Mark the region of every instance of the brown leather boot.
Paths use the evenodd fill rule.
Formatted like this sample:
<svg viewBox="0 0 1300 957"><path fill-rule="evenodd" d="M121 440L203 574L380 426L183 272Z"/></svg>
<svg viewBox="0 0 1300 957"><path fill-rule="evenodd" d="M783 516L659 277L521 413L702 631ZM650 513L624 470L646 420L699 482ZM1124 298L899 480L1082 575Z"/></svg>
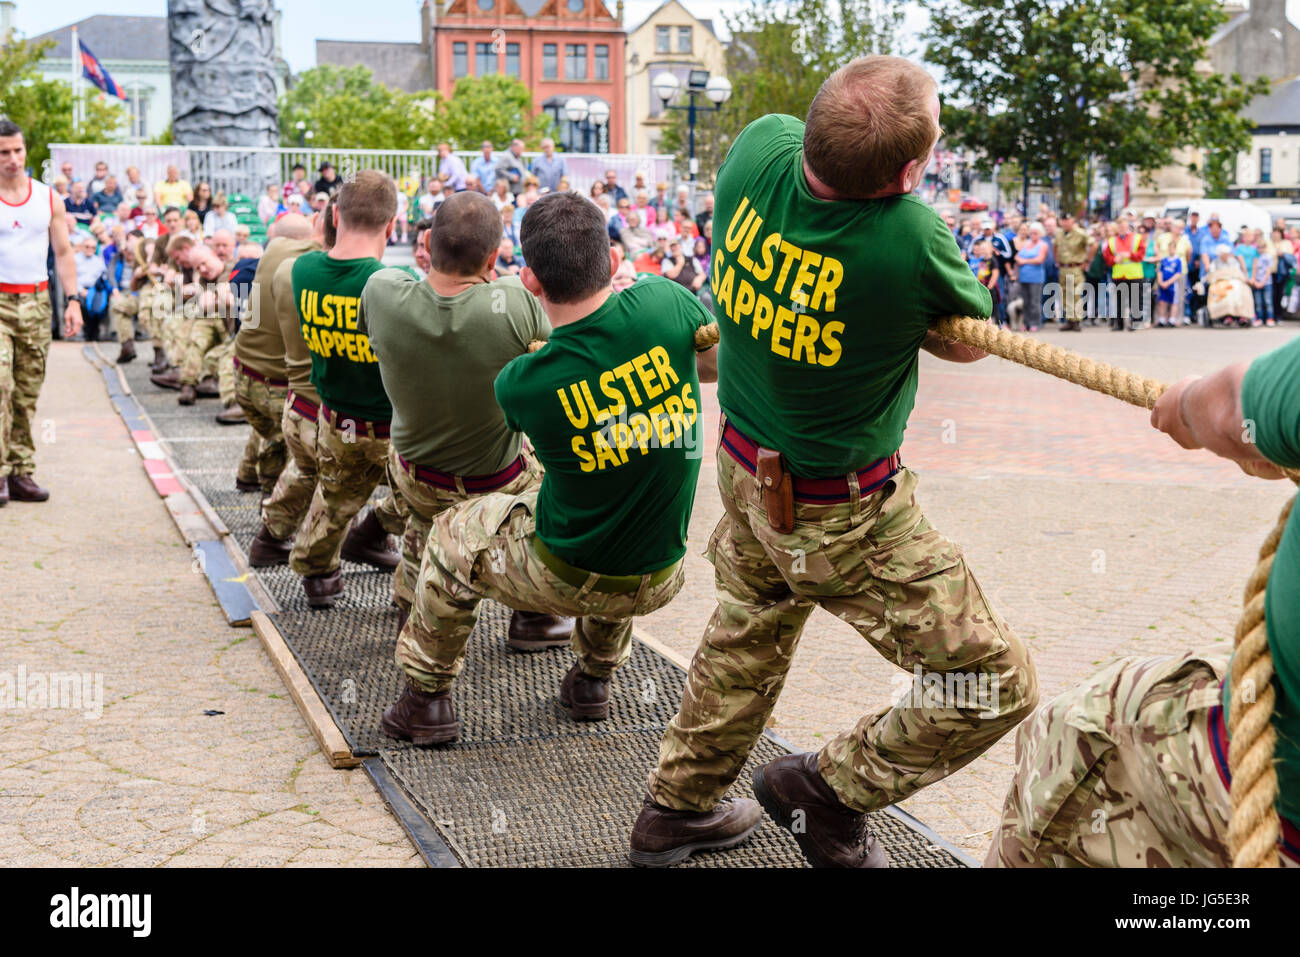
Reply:
<svg viewBox="0 0 1300 957"><path fill-rule="evenodd" d="M337 569L332 572L303 577L303 586L309 607L316 608L329 608L334 606L336 598L344 592L341 578L341 569Z"/></svg>
<svg viewBox="0 0 1300 957"><path fill-rule="evenodd" d="M342 546L341 557L352 562L369 565L387 571L393 571L400 562L400 554L392 549L388 535L382 527L375 512L371 509L364 518L355 524L349 531Z"/></svg>
<svg viewBox="0 0 1300 957"><path fill-rule="evenodd" d="M1074 332L1082 331L1080 322L1077 320L1067 320L1062 328L1062 331L1076 331Z"/></svg>
<svg viewBox="0 0 1300 957"><path fill-rule="evenodd" d="M215 416L216 422L223 425L233 425L246 424L247 420L246 416L242 408L237 404L233 404L226 408Z"/></svg>
<svg viewBox="0 0 1300 957"><path fill-rule="evenodd" d="M413 687L408 684L395 704L386 709L381 718L381 728L391 737L410 741L417 746L450 742L459 739L459 725L449 692L429 693Z"/></svg>
<svg viewBox="0 0 1300 957"><path fill-rule="evenodd" d="M165 369L165 370L150 376L150 382L161 388L176 390L181 388L179 375L179 371L174 369Z"/></svg>
<svg viewBox="0 0 1300 957"><path fill-rule="evenodd" d="M197 396L203 398L216 398L220 395L218 382L215 377L209 376L200 380L195 389Z"/></svg>
<svg viewBox="0 0 1300 957"><path fill-rule="evenodd" d="M178 398L178 404L187 406L195 404L196 398L196 390L194 386L189 384L184 384L180 386Z"/></svg>
<svg viewBox="0 0 1300 957"><path fill-rule="evenodd" d="M263 523L250 544L248 551L248 564L253 567L269 567L282 564L288 561L292 548L292 537L285 539L277 539L272 536Z"/></svg>
<svg viewBox="0 0 1300 957"><path fill-rule="evenodd" d="M43 502L49 499L49 492L37 484L35 480L29 475L23 475L11 474L8 478L7 487L10 500L21 502Z"/></svg>
<svg viewBox="0 0 1300 957"><path fill-rule="evenodd" d="M757 802L744 798L724 798L709 812L678 811L656 804L648 794L632 830L629 857L632 864L645 867L665 867L679 863L697 851L726 849L744 842L761 823L762 812Z"/></svg>
<svg viewBox="0 0 1300 957"><path fill-rule="evenodd" d="M782 757L756 768L752 777L755 795L769 815L782 827L791 831L805 857L814 867L837 868L875 868L889 866L888 854L867 828L867 815L844 805L818 772L818 753L806 752Z"/></svg>
<svg viewBox="0 0 1300 957"><path fill-rule="evenodd" d="M569 645L576 619L520 610L514 610L509 623L506 646L514 650L528 652Z"/></svg>
<svg viewBox="0 0 1300 957"><path fill-rule="evenodd" d="M261 485L257 478L249 479L237 476L235 482L236 489L241 492L261 492Z"/></svg>
<svg viewBox="0 0 1300 957"><path fill-rule="evenodd" d="M169 364L165 355L160 347L155 346L153 359L150 368L151 373L156 374L163 374L167 369Z"/></svg>
<svg viewBox="0 0 1300 957"><path fill-rule="evenodd" d="M124 364L133 361L137 358L134 340L128 339L121 343L119 354L116 360L117 364Z"/></svg>
<svg viewBox="0 0 1300 957"><path fill-rule="evenodd" d="M560 704L574 720L602 720L609 716L609 691L611 679L593 677L581 671L579 664L575 662L562 681L559 691L558 699Z"/></svg>

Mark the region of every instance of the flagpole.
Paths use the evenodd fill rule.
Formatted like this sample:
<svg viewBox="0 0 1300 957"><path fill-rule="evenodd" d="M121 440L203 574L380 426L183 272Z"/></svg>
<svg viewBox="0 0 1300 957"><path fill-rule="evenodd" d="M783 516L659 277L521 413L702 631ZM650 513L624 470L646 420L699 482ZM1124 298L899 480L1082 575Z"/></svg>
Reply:
<svg viewBox="0 0 1300 957"><path fill-rule="evenodd" d="M79 133L80 80L81 74L80 65L80 49L77 28L74 24L71 29L72 63L73 111L73 134Z"/></svg>

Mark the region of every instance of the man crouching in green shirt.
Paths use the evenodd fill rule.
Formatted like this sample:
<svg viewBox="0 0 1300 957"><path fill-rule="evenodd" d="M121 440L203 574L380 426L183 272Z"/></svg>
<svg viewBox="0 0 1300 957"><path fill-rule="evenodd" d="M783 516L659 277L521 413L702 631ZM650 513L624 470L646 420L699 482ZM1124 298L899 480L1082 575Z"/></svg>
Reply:
<svg viewBox="0 0 1300 957"><path fill-rule="evenodd" d="M1020 728L1016 744L1017 768L985 866L1226 867L1233 864L1227 843L1231 813L1229 759L1232 695L1229 657L1218 652L1120 659L1045 706ZM1240 464L1246 472L1268 478L1282 477L1276 466L1300 468L1300 339L1253 361L1227 367L1207 377L1185 379L1167 390L1153 408L1152 425L1189 450L1204 448ZM1275 754L1280 824L1277 846L1279 866L1300 868L1300 510L1293 510L1278 544L1265 593L1264 618L1273 671ZM1241 703L1253 700L1249 680L1240 688ZM1253 426L1253 445L1242 425Z"/></svg>
<svg viewBox="0 0 1300 957"><path fill-rule="evenodd" d="M695 297L675 283L654 277L615 295L610 282L616 267L600 210L583 197L558 192L531 204L522 224L523 286L539 298L553 328L549 342L538 351L515 359L496 378L495 394L510 429L527 433L546 472L540 484L521 494L485 494L439 514L430 530L409 619L401 632L396 657L409 686L383 717L385 731L421 745L455 740L460 732L449 691L460 669L481 599L578 618L571 644L577 659L559 688L559 703L576 719L599 719L608 716L610 677L630 653L631 619L665 606L682 586L686 535L700 466L701 407L694 334L711 319ZM742 838L758 821L755 813L734 832Z"/></svg>
<svg viewBox="0 0 1300 957"><path fill-rule="evenodd" d="M493 394L493 381L506 364L527 352L529 342L548 338L551 330L540 304L514 275L491 281L500 243L502 218L489 198L469 189L444 201L425 238L432 268L424 281L402 269L386 268L370 276L362 295L359 329L368 335L392 409L389 475L408 512L401 561L394 574L394 596L406 621L433 517L445 510L484 493L520 493L540 482L542 471L520 433L508 427ZM516 650L531 651L569 643L574 620L519 610L511 618L508 645Z"/></svg>

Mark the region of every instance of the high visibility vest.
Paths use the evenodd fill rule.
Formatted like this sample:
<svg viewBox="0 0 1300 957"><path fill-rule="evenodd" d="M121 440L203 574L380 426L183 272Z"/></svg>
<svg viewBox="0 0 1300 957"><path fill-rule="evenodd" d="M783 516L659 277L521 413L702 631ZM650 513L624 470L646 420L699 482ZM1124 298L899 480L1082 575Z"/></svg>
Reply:
<svg viewBox="0 0 1300 957"><path fill-rule="evenodd" d="M1140 252L1140 237L1138 233L1132 231L1126 240L1119 237L1110 237L1107 241L1108 249L1114 262L1112 269L1112 278L1116 280L1139 280L1143 278L1143 271ZM1126 261L1119 261L1117 254L1120 250L1130 253L1130 259Z"/></svg>

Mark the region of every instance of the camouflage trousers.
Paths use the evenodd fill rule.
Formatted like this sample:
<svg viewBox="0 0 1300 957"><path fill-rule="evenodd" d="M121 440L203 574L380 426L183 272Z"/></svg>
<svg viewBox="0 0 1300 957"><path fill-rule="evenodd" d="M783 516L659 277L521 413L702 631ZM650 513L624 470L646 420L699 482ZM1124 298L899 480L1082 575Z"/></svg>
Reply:
<svg viewBox="0 0 1300 957"><path fill-rule="evenodd" d="M1209 717L1221 700L1221 681L1229 666L1227 656L1190 654L1120 659L1043 707L1021 726L1016 741L1017 767L985 866L1078 867L1230 867L1227 837L1231 806L1229 793L1215 766ZM1298 866L1283 856L1283 864Z"/></svg>
<svg viewBox="0 0 1300 957"><path fill-rule="evenodd" d="M133 342L135 334L135 319L139 311L139 299L135 296L128 293L115 292L110 301L109 311L118 339L119 343Z"/></svg>
<svg viewBox="0 0 1300 957"><path fill-rule="evenodd" d="M317 422L316 444L317 481L308 510L304 530L295 543L289 563L295 573L305 576L323 575L339 568L342 543L350 524L378 486L386 481L389 440L358 431L342 430L333 425L322 410ZM391 495L376 505L375 510L380 523L389 534L401 534L405 527L405 508Z"/></svg>
<svg viewBox="0 0 1300 957"><path fill-rule="evenodd" d="M262 504L262 521L271 536L282 540L290 538L298 529L310 506L317 483L317 467L316 444L317 422L295 411L286 397L281 422L281 431L289 456L288 462L281 473L269 498Z"/></svg>
<svg viewBox="0 0 1300 957"><path fill-rule="evenodd" d="M794 531L787 536L769 527L759 484L725 449L718 449L718 480L725 511L705 553L714 565L718 604L691 664L681 707L666 731L648 790L657 803L680 810L710 811L736 778L778 699L805 622L815 604L850 624L886 659L913 676L906 693L872 711L820 750L819 772L845 804L860 811L875 810L898 801L968 764L1032 711L1037 699L1037 677L1026 648L991 607L958 548L930 526L913 497L917 477L904 468L875 492L843 504L814 505L796 502ZM936 681L946 693L918 693L916 686L932 687Z"/></svg>
<svg viewBox="0 0 1300 957"><path fill-rule="evenodd" d="M163 343L163 329L165 321L169 317L172 299L172 290L160 283L147 283L139 290L138 305L138 318L151 337L155 345L161 347Z"/></svg>
<svg viewBox="0 0 1300 957"><path fill-rule="evenodd" d="M0 480L10 475L30 475L35 469L33 423L37 403L45 376L47 356L51 340L51 306L48 291L22 294L0 293Z"/></svg>
<svg viewBox="0 0 1300 957"><path fill-rule="evenodd" d="M663 607L678 593L684 580L684 562L665 580L652 586L649 575L641 576L640 586L632 592L600 592L592 588L599 576L592 574L580 588L561 580L542 562L532 546L539 484L520 494L488 493L443 511L434 521L428 537L410 617L399 636L395 659L412 684L434 694L448 689L462 669L466 648L484 597L515 608L578 618L570 643L582 671L597 678L611 675L630 655L632 619Z"/></svg>
<svg viewBox="0 0 1300 957"><path fill-rule="evenodd" d="M225 320L216 316L198 316L192 320L180 367L180 380L182 384L196 385L202 379L216 376L222 347L226 344L227 329Z"/></svg>
<svg viewBox="0 0 1300 957"><path fill-rule="evenodd" d="M195 319L185 316L182 310L173 310L163 320L161 326L162 341L165 353L170 363L178 367L183 360L189 343L191 327Z"/></svg>
<svg viewBox="0 0 1300 957"><path fill-rule="evenodd" d="M245 451L245 461L252 449L252 474L266 494L271 494L286 465L287 451L282 426L287 386L275 386L234 369L232 364L235 398L253 430ZM249 474L243 473L239 477L246 480ZM241 473L246 463L241 462Z"/></svg>
<svg viewBox="0 0 1300 957"><path fill-rule="evenodd" d="M483 494L444 489L418 480L401 465L396 449L391 449L388 466L393 488L407 509L406 525L402 537L402 561L394 573L394 600L405 610L411 607L428 536L434 519L447 509ZM527 466L520 475L495 492L514 495L519 494L541 481L543 470L529 449L522 451Z"/></svg>

